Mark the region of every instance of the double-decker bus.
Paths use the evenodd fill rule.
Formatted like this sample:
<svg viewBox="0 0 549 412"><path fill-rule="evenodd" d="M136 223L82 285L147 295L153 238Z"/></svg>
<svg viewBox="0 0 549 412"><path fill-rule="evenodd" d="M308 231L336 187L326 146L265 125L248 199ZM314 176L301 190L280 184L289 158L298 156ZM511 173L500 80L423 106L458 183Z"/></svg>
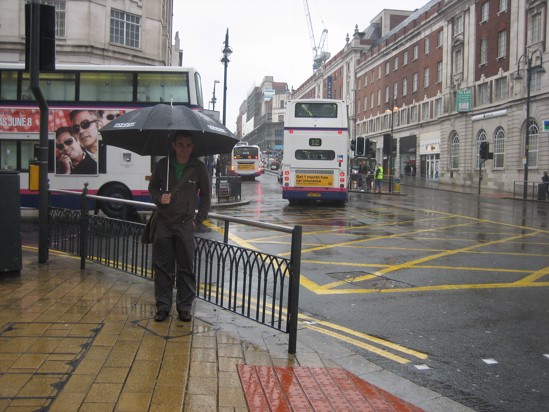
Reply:
<svg viewBox="0 0 549 412"><path fill-rule="evenodd" d="M56 65L56 71L40 73L40 87L49 106L48 139L48 176L50 189L82 190L87 182L90 194L145 201L149 201L148 182L155 159L148 156L140 156L127 150L103 144L98 130L103 126L118 116L135 109L160 103L182 104L198 110L204 109L200 75L194 68L146 66L60 65ZM0 168L20 171L21 203L23 207L38 207L38 191L29 181L29 171L35 161L35 147L39 144L40 112L31 92L29 73L24 71L24 64L0 64ZM60 207L77 208L78 197L52 193L51 204ZM123 212L121 204L102 202L95 206L111 217L121 217Z"/></svg>
<svg viewBox="0 0 549 412"><path fill-rule="evenodd" d="M237 175L246 178L254 179L262 174L261 159L261 151L259 146L255 145L249 145L243 142L237 144L232 151L230 168L229 173L233 175Z"/></svg>
<svg viewBox="0 0 549 412"><path fill-rule="evenodd" d="M288 199L290 203L301 200L333 201L343 205L348 199L348 161L350 145L347 110L345 102L340 100L316 99L301 99L288 102L285 118L284 129L284 151L281 176L283 198Z"/></svg>

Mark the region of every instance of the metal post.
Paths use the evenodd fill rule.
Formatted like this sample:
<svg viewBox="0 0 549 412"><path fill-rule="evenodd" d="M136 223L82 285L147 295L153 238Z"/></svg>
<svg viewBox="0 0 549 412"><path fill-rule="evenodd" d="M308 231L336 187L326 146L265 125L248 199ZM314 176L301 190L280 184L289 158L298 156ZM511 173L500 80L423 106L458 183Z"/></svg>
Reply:
<svg viewBox="0 0 549 412"><path fill-rule="evenodd" d="M296 354L299 301L300 275L301 254L302 244L302 226L295 226L292 232L290 280L290 286L288 304L288 319L289 347L288 352L291 354Z"/></svg>
<svg viewBox="0 0 549 412"><path fill-rule="evenodd" d="M229 32L227 27L227 29L224 44L224 49L222 50L223 56L221 60L224 66L224 80L223 103L223 113L222 117L223 125L226 125L226 119L227 87L227 68L230 61L229 57L232 53L232 49L229 46Z"/></svg>
<svg viewBox="0 0 549 412"><path fill-rule="evenodd" d="M529 125L530 121L530 117L531 81L532 55L527 60L527 88L526 111L526 121L525 142L524 157L525 155L524 168L523 196L523 200L527 198L528 167L529 143L530 128Z"/></svg>
<svg viewBox="0 0 549 412"><path fill-rule="evenodd" d="M39 80L40 64L40 8L41 6L39 0L32 0L30 7L30 61L29 68L31 89L40 109L40 125L39 154L38 158L39 168L39 226L38 257L39 263L47 263L49 254L48 247L48 138L49 108L45 98L40 88Z"/></svg>
<svg viewBox="0 0 549 412"><path fill-rule="evenodd" d="M84 188L82 192L81 203L80 226L80 267L83 271L85 268L85 264L87 256L88 224L89 212L89 208L87 196L88 192L88 183L84 183Z"/></svg>
<svg viewBox="0 0 549 412"><path fill-rule="evenodd" d="M212 111L215 111L215 105L217 101L216 94L215 95L216 84L221 82L217 81L219 80L214 80L213 93L211 101L212 105Z"/></svg>

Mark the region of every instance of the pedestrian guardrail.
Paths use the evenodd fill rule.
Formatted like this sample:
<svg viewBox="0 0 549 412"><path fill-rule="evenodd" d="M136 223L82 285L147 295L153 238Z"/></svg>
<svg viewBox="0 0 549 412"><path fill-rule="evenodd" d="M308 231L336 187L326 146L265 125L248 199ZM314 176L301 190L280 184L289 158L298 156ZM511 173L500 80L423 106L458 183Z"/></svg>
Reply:
<svg viewBox="0 0 549 412"><path fill-rule="evenodd" d="M545 200L549 198L548 184L543 182L534 182L514 181L513 190L513 197L517 197L536 200Z"/></svg>
<svg viewBox="0 0 549 412"><path fill-rule="evenodd" d="M275 329L289 334L289 353L296 353L302 234L302 226L290 227L253 221L214 213L210 213L208 219L223 222L223 239L215 239L219 232L211 231L197 234L194 262L197 281L197 297L201 299ZM92 195L88 195L86 186L82 192L51 189L50 192L62 193L81 197L81 211L49 207L49 248L80 256L80 265L83 270L87 260L142 277L152 279L152 246L141 242L145 222L136 222L90 214L89 202L94 200L118 202L128 206L144 209L155 209L155 204ZM283 232L291 235L290 257L286 258L229 243L230 224L250 226L265 230Z"/></svg>

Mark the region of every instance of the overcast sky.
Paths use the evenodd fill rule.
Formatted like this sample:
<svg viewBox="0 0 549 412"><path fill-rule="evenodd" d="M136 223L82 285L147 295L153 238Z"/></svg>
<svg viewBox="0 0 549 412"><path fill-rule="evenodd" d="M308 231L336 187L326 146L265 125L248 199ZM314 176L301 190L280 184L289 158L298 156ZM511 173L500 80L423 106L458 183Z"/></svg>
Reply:
<svg viewBox="0 0 549 412"><path fill-rule="evenodd" d="M221 81L216 86L216 111L223 111L223 86L224 68L220 61L227 28L229 29L229 45L233 50L227 72L227 127L235 132L239 107L254 86L259 86L265 76L273 76L275 81L288 83L289 88L296 88L313 74L312 66L313 52L303 0L196 0L192 1L174 0L174 34L178 30L183 52L183 65L196 67L201 74L205 100L204 104L207 109L212 96L215 79ZM386 0L379 3L366 0L308 0L310 14L315 40L318 45L323 29L327 28L328 34L324 50L334 55L344 47L347 33L352 36L356 24L361 31L369 25L371 20L384 9L414 10L423 6L429 0Z"/></svg>

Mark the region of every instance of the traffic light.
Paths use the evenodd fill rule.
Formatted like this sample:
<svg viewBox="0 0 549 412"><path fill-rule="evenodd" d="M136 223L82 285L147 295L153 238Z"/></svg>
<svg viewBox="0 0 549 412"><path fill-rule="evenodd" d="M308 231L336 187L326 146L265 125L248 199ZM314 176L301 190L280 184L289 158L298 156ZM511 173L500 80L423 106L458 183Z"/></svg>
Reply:
<svg viewBox="0 0 549 412"><path fill-rule="evenodd" d="M369 138L367 138L365 139L364 148L364 155L368 157L371 151L371 143Z"/></svg>
<svg viewBox="0 0 549 412"><path fill-rule="evenodd" d="M356 141L355 139L351 139L350 144L350 148L353 153L355 152L356 148Z"/></svg>
<svg viewBox="0 0 549 412"><path fill-rule="evenodd" d="M489 143L485 141L484 141L480 143L479 150L479 158L485 160L489 158Z"/></svg>
<svg viewBox="0 0 549 412"><path fill-rule="evenodd" d="M356 148L355 153L357 156L361 156L365 155L365 140L368 140L363 137L357 137L356 142Z"/></svg>

